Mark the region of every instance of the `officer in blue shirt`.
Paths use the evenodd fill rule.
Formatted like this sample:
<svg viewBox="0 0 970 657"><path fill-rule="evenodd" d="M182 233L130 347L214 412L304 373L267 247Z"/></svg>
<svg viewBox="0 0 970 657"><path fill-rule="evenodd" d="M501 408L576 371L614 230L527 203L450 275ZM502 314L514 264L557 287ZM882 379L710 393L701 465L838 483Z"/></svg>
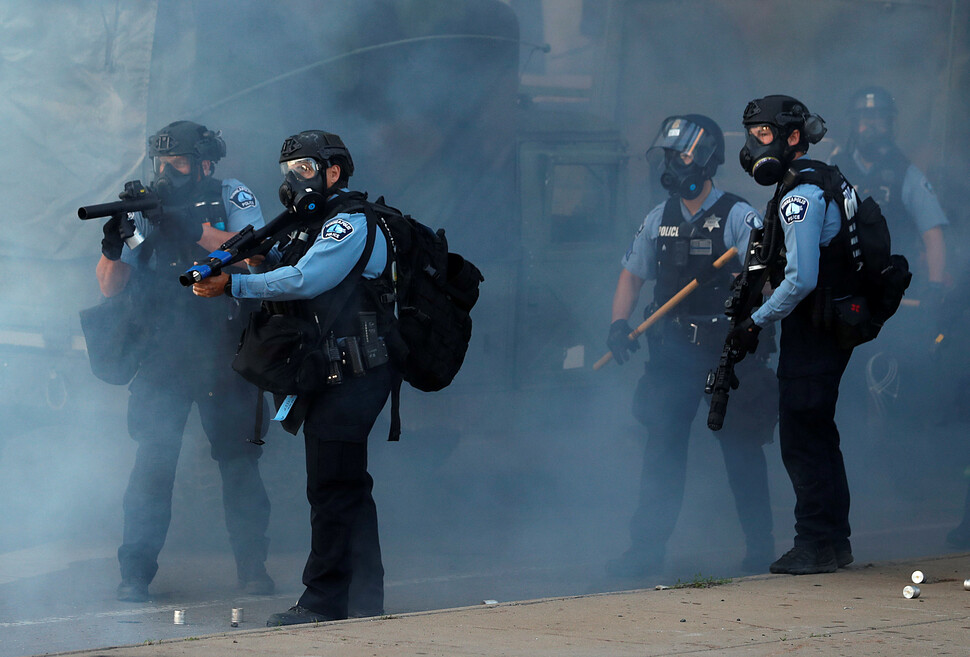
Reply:
<svg viewBox="0 0 970 657"><path fill-rule="evenodd" d="M860 198L871 196L879 205L890 226L894 249L906 257L914 272L914 282L924 288L916 294L922 299L931 297L937 300L942 296L946 261L944 230L949 224L935 192L923 172L910 162L894 142L894 124L897 108L892 95L883 87L871 86L858 90L851 98L849 114L851 133L845 149L834 156L833 163L855 183Z"/></svg>
<svg viewBox="0 0 970 657"><path fill-rule="evenodd" d="M761 185L778 185L765 222L777 221L784 238L785 262L776 266L772 295L729 335L742 354L757 347L759 330L781 319L780 349L777 374L779 383L779 432L782 458L796 494L794 547L770 566L771 573L803 574L835 571L853 561L849 539L849 494L839 435L834 419L840 381L853 350L840 347L833 330L820 319L831 314L830 297L839 298L848 280L848 261L842 252L841 213L836 203L827 203L819 186L805 183L788 190L786 175L822 165L804 157L810 143L817 143L825 133L824 121L791 96L773 95L751 101L742 116L747 138L741 153L741 165ZM844 184L845 202L852 206L859 202L850 185Z"/></svg>
<svg viewBox="0 0 970 657"><path fill-rule="evenodd" d="M666 118L647 157L663 157L661 182L671 196L648 214L623 259L614 299L608 344L615 359L621 364L640 346L627 338L632 329L628 321L646 281L656 280L650 313L695 278L706 281L712 261L732 246L738 249L738 259L743 262L751 228L761 226L761 217L745 200L716 188L712 180L718 165L724 162L724 140L719 126L707 116L688 114ZM645 448L639 505L631 522L631 548L606 566L613 576L638 577L661 568L667 543L675 527L683 499L690 428L702 397L706 372L717 362L728 329L723 310L735 267L725 266L708 282L697 289L646 334L651 356L634 395L634 415L649 429ZM776 418L757 413L735 413L718 436L747 548L742 567L746 571L763 571L775 557L765 458L762 446L771 440ZM775 391L774 377L765 364L766 352L741 364L738 375L746 382L737 395L741 404L754 402Z"/></svg>
<svg viewBox="0 0 970 657"><path fill-rule="evenodd" d="M833 161L853 182L861 199L871 196L879 205L890 229L893 251L905 255L913 272L913 284L907 295L920 301L918 307L903 307L881 333L878 346L862 347L845 379L856 384L858 396L873 399L866 404L865 425L873 443L878 443L880 455L893 462L892 448L904 450L909 435L924 428L925 417L939 416L942 382L952 370L952 360L941 358L936 341L939 333L951 338L951 332L944 327L945 313L943 302L946 289L946 256L945 233L948 229L948 222L935 192L923 173L903 153L894 141L894 124L898 109L892 95L882 87L868 85L852 95L849 106L849 137L845 148L834 156ZM845 394L852 395L856 390L842 388Z"/></svg>
<svg viewBox="0 0 970 657"><path fill-rule="evenodd" d="M122 580L116 595L123 601L149 600L148 587L158 569L157 559L169 527L176 467L187 416L195 403L222 477L225 515L241 588L249 594L271 594L275 586L265 569L270 504L257 466L262 448L246 440L256 433L257 390L229 368L242 325L226 317L241 315L237 302L208 304L183 293L177 275L248 224L261 227L263 219L259 203L249 189L236 179L219 180L213 176L215 163L225 155L225 144L220 134L190 121L176 121L149 138L149 151L155 170L153 187L163 202L163 212L114 217L105 223L101 257L96 272L104 296L127 293L150 320L150 330L142 345L118 345L142 351L140 369L129 387L128 431L138 446L124 502L124 541L118 551ZM132 220L144 242L124 240L131 235Z"/></svg>
<svg viewBox="0 0 970 657"><path fill-rule="evenodd" d="M307 493L311 509L312 547L302 576L306 589L295 606L269 617L267 626L288 625L383 614L383 573L376 508L372 495L373 480L367 470L367 437L390 393L394 373L386 362L357 373L340 364L341 375L307 394L278 400L283 427L295 433L303 426L306 447ZM274 313L314 319L324 335L332 335L349 350L349 337L362 338L361 318L385 301L369 293L368 282L388 278L388 244L382 231L376 230L368 259L358 280L353 282L349 297L340 298L344 282L364 255L369 231L364 213L343 210L348 180L355 170L349 151L337 134L313 130L294 135L283 143L280 160L285 179L279 193L285 206L295 208L304 192L327 200L323 219L306 218L279 249L274 247L265 258L250 258L251 274L223 273L194 284L194 294L204 297L228 296L266 301ZM336 317L329 326L323 326L328 317Z"/></svg>

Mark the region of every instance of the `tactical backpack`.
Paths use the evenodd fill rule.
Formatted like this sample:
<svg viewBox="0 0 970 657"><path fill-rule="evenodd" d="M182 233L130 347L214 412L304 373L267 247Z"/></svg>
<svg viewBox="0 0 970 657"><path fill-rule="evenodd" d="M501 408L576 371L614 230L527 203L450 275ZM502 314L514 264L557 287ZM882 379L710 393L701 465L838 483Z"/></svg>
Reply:
<svg viewBox="0 0 970 657"><path fill-rule="evenodd" d="M398 210L386 205L382 196L375 202L362 205L369 231L379 228L387 239L389 247L387 276L364 282L365 289L377 297L375 305L383 310L378 320L396 370L404 381L421 391L437 391L449 385L459 371L467 351L472 329L471 310L479 298L479 284L485 280L478 268L458 254L449 252L444 229L435 231ZM400 434L399 399L401 380L397 380L392 391L392 414L390 440L396 440Z"/></svg>
<svg viewBox="0 0 970 657"><path fill-rule="evenodd" d="M842 227L833 242L843 239L850 262L848 269L852 294L838 299L833 299L834 325L840 345L844 348L852 348L875 338L885 323L897 310L912 278L906 257L891 253L891 237L889 228L879 206L870 196L857 205L858 197L850 184L836 167L813 161L805 164L813 169L797 171L794 176L785 176L782 194L805 182L822 188L826 203L836 203L842 217Z"/></svg>

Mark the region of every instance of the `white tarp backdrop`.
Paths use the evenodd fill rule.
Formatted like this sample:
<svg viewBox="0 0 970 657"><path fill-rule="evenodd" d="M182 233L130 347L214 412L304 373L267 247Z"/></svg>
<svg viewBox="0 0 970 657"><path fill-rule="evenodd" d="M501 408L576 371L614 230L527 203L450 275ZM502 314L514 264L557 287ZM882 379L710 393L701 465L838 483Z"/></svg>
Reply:
<svg viewBox="0 0 970 657"><path fill-rule="evenodd" d="M100 232L93 226L82 226L75 212L79 205L114 200L124 181L139 177L144 156L149 76L157 3L152 1L118 2L5 0L0 7L0 144L4 153L0 160L0 205L4 210L0 256L21 255L26 251L40 258L72 258L91 251L93 239L75 240L79 230Z"/></svg>

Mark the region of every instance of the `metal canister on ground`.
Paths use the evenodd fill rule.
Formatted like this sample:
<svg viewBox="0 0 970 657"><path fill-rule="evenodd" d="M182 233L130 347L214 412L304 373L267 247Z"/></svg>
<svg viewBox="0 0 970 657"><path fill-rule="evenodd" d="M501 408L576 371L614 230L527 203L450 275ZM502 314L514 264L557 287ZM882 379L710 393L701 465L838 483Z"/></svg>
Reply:
<svg viewBox="0 0 970 657"><path fill-rule="evenodd" d="M175 609L173 615L173 624L180 625L185 624L185 610L179 609Z"/></svg>
<svg viewBox="0 0 970 657"><path fill-rule="evenodd" d="M970 591L970 579L965 579L963 585L965 590Z"/></svg>
<svg viewBox="0 0 970 657"><path fill-rule="evenodd" d="M924 582L926 578L923 572L919 570L915 570L911 575L911 579L914 584L919 584Z"/></svg>
<svg viewBox="0 0 970 657"><path fill-rule="evenodd" d="M231 613L231 627L237 627L239 623L243 622L244 618L244 608L232 608Z"/></svg>
<svg viewBox="0 0 970 657"><path fill-rule="evenodd" d="M906 585L903 590L903 597L909 599L918 598L920 594L920 590L919 586L911 585Z"/></svg>

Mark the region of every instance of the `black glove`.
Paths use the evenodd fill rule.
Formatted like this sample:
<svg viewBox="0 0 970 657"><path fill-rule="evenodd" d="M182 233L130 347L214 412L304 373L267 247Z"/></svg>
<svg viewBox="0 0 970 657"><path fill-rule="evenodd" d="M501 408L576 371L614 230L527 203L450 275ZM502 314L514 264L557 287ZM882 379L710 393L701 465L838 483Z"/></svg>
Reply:
<svg viewBox="0 0 970 657"><path fill-rule="evenodd" d="M737 352L737 362L741 361L747 353L754 353L757 348L759 340L758 338L761 328L749 317L729 331L727 338L730 343L732 348Z"/></svg>
<svg viewBox="0 0 970 657"><path fill-rule="evenodd" d="M626 319L620 319L615 321L611 324L607 344L614 358L618 364L622 364L630 358L628 352L636 352L640 347L638 339L630 340L628 336L633 330Z"/></svg>
<svg viewBox="0 0 970 657"><path fill-rule="evenodd" d="M120 259L124 243L123 231L126 227L127 221L127 214L113 214L103 226L102 253L108 260L116 261Z"/></svg>

